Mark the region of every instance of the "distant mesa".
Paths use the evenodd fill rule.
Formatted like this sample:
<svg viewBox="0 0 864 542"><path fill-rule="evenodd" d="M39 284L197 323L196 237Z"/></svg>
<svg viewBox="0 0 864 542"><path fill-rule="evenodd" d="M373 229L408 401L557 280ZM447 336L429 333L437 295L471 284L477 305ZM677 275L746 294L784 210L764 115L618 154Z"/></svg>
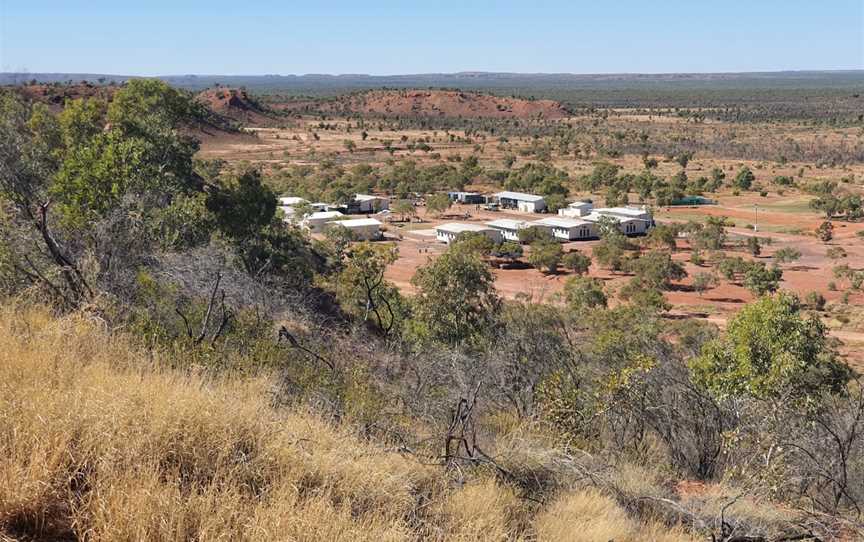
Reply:
<svg viewBox="0 0 864 542"><path fill-rule="evenodd" d="M570 112L558 101L500 97L482 93L453 90L375 90L356 94L346 95L321 105L333 113L349 113L386 116L447 117L504 118L535 118L558 119L570 116Z"/></svg>

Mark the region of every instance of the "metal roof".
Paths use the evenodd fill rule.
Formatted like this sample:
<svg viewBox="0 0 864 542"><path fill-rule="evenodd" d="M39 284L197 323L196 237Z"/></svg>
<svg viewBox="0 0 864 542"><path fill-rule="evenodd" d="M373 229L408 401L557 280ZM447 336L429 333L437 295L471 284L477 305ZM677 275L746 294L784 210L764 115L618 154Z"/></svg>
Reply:
<svg viewBox="0 0 864 542"><path fill-rule="evenodd" d="M518 192L508 191L504 191L494 194L494 197L501 198L511 199L521 201L535 202L544 200L543 196L536 195Z"/></svg>
<svg viewBox="0 0 864 542"><path fill-rule="evenodd" d="M497 220L486 222L485 225L490 227L499 229L516 230L521 229L527 227L527 223L524 221L512 219L497 219Z"/></svg>
<svg viewBox="0 0 864 542"><path fill-rule="evenodd" d="M379 199L384 200L388 200L389 198L385 196L381 196L364 194L356 194L354 199L358 201L364 201L377 200Z"/></svg>
<svg viewBox="0 0 864 542"><path fill-rule="evenodd" d="M591 224L591 221L559 217L550 217L532 222L533 225L538 225L567 228L572 228L584 226Z"/></svg>
<svg viewBox="0 0 864 542"><path fill-rule="evenodd" d="M315 212L307 216L307 219L312 220L326 219L331 218L335 218L341 216L345 216L341 212L337 211L321 211L319 212Z"/></svg>
<svg viewBox="0 0 864 542"><path fill-rule="evenodd" d="M479 232L488 231L493 228L485 225L451 222L453 223L447 223L436 226L435 230L439 230L452 233L473 232Z"/></svg>
<svg viewBox="0 0 864 542"><path fill-rule="evenodd" d="M383 223L375 219L371 218L363 218L359 219L339 220L329 222L332 224L338 224L350 228L354 227L375 226L379 226Z"/></svg>

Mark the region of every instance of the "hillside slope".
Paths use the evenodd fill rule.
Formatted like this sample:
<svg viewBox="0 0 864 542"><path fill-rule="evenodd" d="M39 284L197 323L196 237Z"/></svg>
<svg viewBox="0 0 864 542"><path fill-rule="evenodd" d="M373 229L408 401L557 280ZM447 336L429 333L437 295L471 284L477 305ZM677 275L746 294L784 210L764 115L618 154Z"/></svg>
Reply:
<svg viewBox="0 0 864 542"><path fill-rule="evenodd" d="M335 426L305 412L272 408L268 398L272 383L268 378L202 377L159 367L162 360L137 351L122 338L110 336L90 319L79 315L56 319L46 310L6 306L0 314L0 540L256 540L351 541L454 540L625 541L648 540L671 542L690 540L675 530L639 524L607 497L593 490L571 491L543 506L520 498L515 490L483 475L468 479L465 484L451 484L441 467L357 437L346 427Z"/></svg>
<svg viewBox="0 0 864 542"><path fill-rule="evenodd" d="M558 102L551 100L533 100L495 96L481 93L450 90L378 90L341 97L324 107L336 112L358 113L368 115L405 116L471 117L507 119L512 118L528 119L533 118L559 119L569 116L569 112Z"/></svg>

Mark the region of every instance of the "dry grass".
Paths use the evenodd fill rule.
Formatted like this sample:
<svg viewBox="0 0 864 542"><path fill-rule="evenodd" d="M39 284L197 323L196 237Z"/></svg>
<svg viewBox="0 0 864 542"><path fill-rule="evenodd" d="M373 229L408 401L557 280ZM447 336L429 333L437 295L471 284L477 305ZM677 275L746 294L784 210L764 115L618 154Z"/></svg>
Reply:
<svg viewBox="0 0 864 542"><path fill-rule="evenodd" d="M677 530L654 524L645 526L639 524L629 517L611 498L594 491L585 491L564 496L553 503L536 517L536 531L540 542L588 542L603 541L628 542L650 541L657 542L679 542L694 539Z"/></svg>
<svg viewBox="0 0 864 542"><path fill-rule="evenodd" d="M514 540L539 538L543 540L681 540L655 537L653 527L646 531L603 496L589 492L566 496L534 518L536 505L520 499L512 489L482 477L459 488L449 487L440 469L358 439L347 428L335 426L308 413L275 409L269 405L270 379L210 378L160 368L160 362L80 315L57 319L44 310L11 305L0 309L0 539L109 540L347 540Z"/></svg>

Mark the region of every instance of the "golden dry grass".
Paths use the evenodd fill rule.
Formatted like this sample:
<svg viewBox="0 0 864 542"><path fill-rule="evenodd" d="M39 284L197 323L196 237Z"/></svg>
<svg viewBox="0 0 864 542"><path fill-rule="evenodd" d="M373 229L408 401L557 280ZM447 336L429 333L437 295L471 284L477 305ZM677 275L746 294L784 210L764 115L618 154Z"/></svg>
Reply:
<svg viewBox="0 0 864 542"><path fill-rule="evenodd" d="M490 479L478 478L459 488L449 487L440 469L356 438L347 428L335 426L308 413L275 409L268 402L272 382L267 378L211 378L160 368L160 360L131 347L122 337L112 336L81 315L56 319L43 309L8 305L0 309L0 539L41 539L110 541L137 540L367 540L379 542L409 540L601 540L586 537L586 532L603 540L683 540L639 525L607 498L591 492L566 496L538 513L513 490Z"/></svg>

